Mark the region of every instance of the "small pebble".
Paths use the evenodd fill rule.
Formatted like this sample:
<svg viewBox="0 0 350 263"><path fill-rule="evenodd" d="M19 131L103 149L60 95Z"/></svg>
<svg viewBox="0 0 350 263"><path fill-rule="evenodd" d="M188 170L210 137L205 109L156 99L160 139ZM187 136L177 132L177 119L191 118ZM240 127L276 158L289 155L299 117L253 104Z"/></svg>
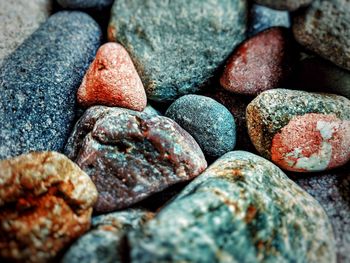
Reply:
<svg viewBox="0 0 350 263"><path fill-rule="evenodd" d="M109 7L113 4L114 0L57 0L58 4L62 6L63 8L72 9L76 9L87 10L85 9L92 10L100 10L105 9Z"/></svg>

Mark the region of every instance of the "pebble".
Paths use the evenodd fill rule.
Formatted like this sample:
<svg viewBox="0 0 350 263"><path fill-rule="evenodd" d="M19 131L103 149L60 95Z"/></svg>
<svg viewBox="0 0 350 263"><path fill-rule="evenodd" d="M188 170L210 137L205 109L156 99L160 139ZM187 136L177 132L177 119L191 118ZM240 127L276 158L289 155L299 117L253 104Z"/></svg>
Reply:
<svg viewBox="0 0 350 263"><path fill-rule="evenodd" d="M97 190L89 177L75 164L63 155L56 152L34 152L29 154L19 156L12 159L0 161L0 258L14 262L49 262L66 246L89 229L93 203L97 201Z"/></svg>
<svg viewBox="0 0 350 263"><path fill-rule="evenodd" d="M245 0L228 0L216 1L212 0L192 1L164 1L160 0L152 1L126 0L119 0L114 2L111 15L111 19L108 29L109 40L121 43L128 51L133 60L145 87L148 99L161 102L172 101L183 95L197 92L213 80L217 70L224 62L233 50L245 37L246 26L247 4Z"/></svg>
<svg viewBox="0 0 350 263"><path fill-rule="evenodd" d="M231 113L221 104L211 98L199 95L185 95L173 102L167 110L165 116L172 119L193 136L203 151L206 156L216 158L221 156L235 147L236 139L236 128L235 121Z"/></svg>
<svg viewBox="0 0 350 263"><path fill-rule="evenodd" d="M132 231L128 234L131 251L131 262L317 262L332 263L336 262L334 246L334 240L331 225L323 209L318 202L294 183L277 167L268 161L249 152L237 151L225 154L185 188L176 199L158 213L155 218L149 221L138 231Z"/></svg>
<svg viewBox="0 0 350 263"><path fill-rule="evenodd" d="M191 136L173 121L163 116L151 115L121 108L112 108L101 106L96 106L88 109L76 125L72 134L67 143L65 151L68 157L75 161L93 180L99 192L99 197L95 208L95 212L108 212L118 209L125 208L155 193L163 190L173 184L190 180L199 174L206 168L207 164L201 149Z"/></svg>
<svg viewBox="0 0 350 263"><path fill-rule="evenodd" d="M314 0L311 6L306 10L300 14L296 15L293 20L293 30L295 38L301 45L314 52L320 56L328 60L345 69L350 70L350 11L350 2L347 0L331 0L327 1L319 0Z"/></svg>
<svg viewBox="0 0 350 263"><path fill-rule="evenodd" d="M143 85L130 57L125 49L120 44L114 43L106 43L99 48L95 58L85 75L81 85L78 90L77 97L79 103L84 107L95 105L117 106L134 110L141 111L146 107L147 99Z"/></svg>
<svg viewBox="0 0 350 263"><path fill-rule="evenodd" d="M21 154L33 150L53 150L58 151L62 150L67 139L75 117L75 95L84 74L100 43L101 32L99 27L93 19L84 13L63 11L53 15L11 55L6 59L0 68L0 88L1 92L0 101L0 121L2 125L0 133L0 159Z"/></svg>
<svg viewBox="0 0 350 263"><path fill-rule="evenodd" d="M58 4L64 8L71 9L79 9L84 10L88 9L89 10L93 9L96 10L100 10L105 9L109 7L113 4L114 0L57 0Z"/></svg>
<svg viewBox="0 0 350 263"><path fill-rule="evenodd" d="M301 91L282 89L277 89L262 93L249 104L247 108L247 124L250 137L257 150L266 158L270 159L282 168L287 170L300 172L321 171L337 167L342 165L349 161L350 157L350 101L344 97L331 94L316 93L312 93Z"/></svg>
<svg viewBox="0 0 350 263"><path fill-rule="evenodd" d="M221 85L227 90L235 93L254 96L266 90L279 87L290 73L292 61L292 50L289 36L287 30L280 27L275 27L262 32L247 40L237 48L233 54L229 59L220 80Z"/></svg>
<svg viewBox="0 0 350 263"><path fill-rule="evenodd" d="M271 8L283 10L294 11L300 8L308 6L314 0L253 0L257 3L263 5L265 5Z"/></svg>

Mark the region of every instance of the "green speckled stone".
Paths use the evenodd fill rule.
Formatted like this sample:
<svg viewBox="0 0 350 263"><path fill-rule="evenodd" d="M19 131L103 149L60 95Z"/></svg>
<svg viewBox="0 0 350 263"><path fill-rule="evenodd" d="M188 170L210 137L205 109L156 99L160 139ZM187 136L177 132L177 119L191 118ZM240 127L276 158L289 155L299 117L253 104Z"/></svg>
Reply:
<svg viewBox="0 0 350 263"><path fill-rule="evenodd" d="M334 238L330 223L324 211L318 202L288 178L278 167L266 160L249 152L235 151L226 154L218 160L184 189L176 199L167 206L152 220L146 223L140 231L133 231L128 234L131 251L131 262L309 262L326 263L335 262Z"/></svg>

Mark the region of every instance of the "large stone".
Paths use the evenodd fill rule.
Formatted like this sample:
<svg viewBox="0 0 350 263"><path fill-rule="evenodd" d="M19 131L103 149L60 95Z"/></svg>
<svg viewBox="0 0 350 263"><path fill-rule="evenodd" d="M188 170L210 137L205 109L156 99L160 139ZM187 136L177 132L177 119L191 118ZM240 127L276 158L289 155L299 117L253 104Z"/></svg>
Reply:
<svg viewBox="0 0 350 263"><path fill-rule="evenodd" d="M310 4L313 0L253 0L257 3L263 5L265 5L272 8L277 9L283 10L294 11L302 7L304 7Z"/></svg>
<svg viewBox="0 0 350 263"><path fill-rule="evenodd" d="M144 84L149 99L159 101L166 101L173 100L182 95L194 93L204 87L214 77L216 72L236 46L245 38L246 22L246 0L212 0L194 1L180 0L176 1L150 0L119 0L114 3L108 31L110 41L118 41L127 49L132 58Z"/></svg>
<svg viewBox="0 0 350 263"><path fill-rule="evenodd" d="M66 246L89 229L92 207L97 199L97 191L91 179L75 164L63 155L55 152L41 152L39 153L32 153L0 162L0 258L14 262L49 262Z"/></svg>
<svg viewBox="0 0 350 263"><path fill-rule="evenodd" d="M84 74L100 43L101 32L99 27L92 18L82 12L59 12L50 17L44 24L13 53L5 60L0 69L0 121L2 125L0 132L0 159L34 150L62 150L72 128L75 115L75 95Z"/></svg>
<svg viewBox="0 0 350 263"><path fill-rule="evenodd" d="M99 197L95 209L99 212L105 212L127 207L141 200L174 184L190 180L199 174L206 168L207 164L201 149L192 137L172 120L165 117L138 112L120 108L112 108L97 106L87 110L75 127L66 147L66 153L73 160L92 178L99 192Z"/></svg>
<svg viewBox="0 0 350 263"><path fill-rule="evenodd" d="M185 188L176 199L158 213L154 219L145 224L141 231L134 231L129 233L129 241L131 249L131 262L314 262L335 263L334 240L331 225L324 211L318 202L294 183L277 167L263 158L247 152L238 151L225 154Z"/></svg>

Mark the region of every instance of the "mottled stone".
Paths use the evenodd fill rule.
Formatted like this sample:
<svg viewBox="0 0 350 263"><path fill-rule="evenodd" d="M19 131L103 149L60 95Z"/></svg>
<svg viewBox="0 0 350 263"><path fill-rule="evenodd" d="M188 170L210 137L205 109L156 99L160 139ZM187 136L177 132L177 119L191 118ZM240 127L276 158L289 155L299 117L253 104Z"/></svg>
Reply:
<svg viewBox="0 0 350 263"><path fill-rule="evenodd" d="M0 161L0 258L16 262L47 262L55 257L60 250L89 229L92 207L97 199L97 191L90 178L75 164L63 155L55 152L42 152L23 155L7 160Z"/></svg>
<svg viewBox="0 0 350 263"><path fill-rule="evenodd" d="M125 49L120 44L114 43L106 43L99 48L95 58L85 75L81 84L78 90L77 97L79 103L84 106L100 105L115 106L141 111L146 107L147 101L146 94L143 85L130 57Z"/></svg>
<svg viewBox="0 0 350 263"><path fill-rule="evenodd" d="M270 7L275 9L284 10L294 11L302 7L308 6L314 0L254 0L256 3Z"/></svg>
<svg viewBox="0 0 350 263"><path fill-rule="evenodd" d="M173 121L165 117L138 112L120 108L112 108L100 106L89 108L76 125L72 134L66 146L66 153L73 160L92 178L99 192L99 197L95 208L97 212L105 212L127 207L145 198L154 193L161 191L171 185L191 179L201 173L207 165L202 152L195 140L185 131Z"/></svg>
<svg viewBox="0 0 350 263"><path fill-rule="evenodd" d="M331 0L327 1L321 0L315 0L310 7L303 12L294 17L293 22L293 30L296 40L302 45L326 59L343 68L350 70L350 2L347 0Z"/></svg>
<svg viewBox="0 0 350 263"><path fill-rule="evenodd" d="M129 233L129 239L131 250L131 262L141 262L322 262L326 263L335 262L334 240L331 225L324 211L318 202L294 183L277 167L263 158L248 152L237 151L225 154L185 188L175 200L159 212L154 219L145 224L141 231L134 231Z"/></svg>
<svg viewBox="0 0 350 263"><path fill-rule="evenodd" d="M86 14L79 12L60 12L53 15L13 53L5 60L0 69L0 120L2 124L0 132L0 159L34 150L62 150L72 128L75 115L75 94L86 70L93 57L100 42L101 31L95 21Z"/></svg>
<svg viewBox="0 0 350 263"><path fill-rule="evenodd" d="M145 113L149 115L160 115L158 116L162 115L161 113L149 104L147 104L147 105L143 111Z"/></svg>
<svg viewBox="0 0 350 263"><path fill-rule="evenodd" d="M192 1L182 0L173 1L153 0L117 0L113 5L110 24L108 29L109 41L119 41L127 49L133 60L143 82L149 99L157 101L171 101L182 95L196 92L209 83L216 74L216 72L236 46L245 38L247 5L245 0L223 0L219 1L213 0Z"/></svg>
<svg viewBox="0 0 350 263"><path fill-rule="evenodd" d="M231 113L221 104L211 98L199 95L185 95L173 102L167 110L165 116L171 118L194 137L206 156L217 158L221 156L225 153L232 150L235 146L236 140L236 128L235 121Z"/></svg>
<svg viewBox="0 0 350 263"><path fill-rule="evenodd" d="M113 4L114 0L57 0L57 1L63 8L72 9L83 9L81 10L89 9L98 10L105 9L109 7Z"/></svg>
<svg viewBox="0 0 350 263"><path fill-rule="evenodd" d="M262 32L247 40L237 48L233 54L229 59L220 80L222 86L229 91L240 94L251 95L256 95L266 90L279 87L290 73L292 65L292 49L288 32L285 28L275 27Z"/></svg>
<svg viewBox="0 0 350 263"><path fill-rule="evenodd" d="M344 97L330 94L312 93L301 91L281 89L277 89L262 93L249 104L247 108L247 124L250 137L257 150L266 158L271 159L278 165L283 168L288 170L304 172L311 171L320 171L333 168L345 164L350 158L350 101Z"/></svg>
<svg viewBox="0 0 350 263"><path fill-rule="evenodd" d="M147 221L152 218L153 214L142 210L135 210L131 209L129 210L121 211L99 216L93 218L92 225L92 229L73 244L65 254L61 263L113 263L126 262L128 255L128 248L126 240L126 233L132 230L137 230Z"/></svg>

